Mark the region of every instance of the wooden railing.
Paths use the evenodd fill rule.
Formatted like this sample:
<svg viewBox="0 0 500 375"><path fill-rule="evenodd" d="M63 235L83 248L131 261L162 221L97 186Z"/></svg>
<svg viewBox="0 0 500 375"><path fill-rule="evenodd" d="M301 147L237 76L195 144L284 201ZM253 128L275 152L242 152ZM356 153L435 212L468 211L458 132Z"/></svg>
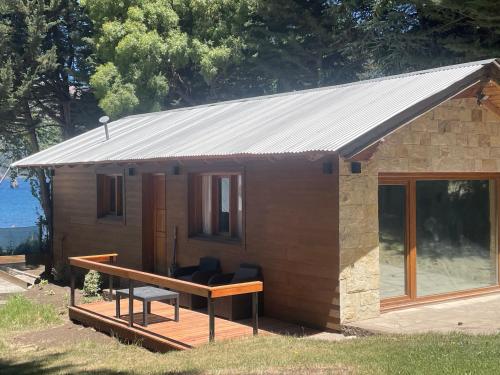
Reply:
<svg viewBox="0 0 500 375"><path fill-rule="evenodd" d="M207 286L159 275L117 266L115 265L118 254L111 254L71 257L69 258L70 268L70 282L71 286L70 305L75 307L75 276L74 267L97 271L108 275L109 279L109 294L112 299L113 283L113 277L128 279L129 283L129 326L133 327L133 281L154 285L207 298L208 302L209 332L209 341L214 341L215 337L215 299L223 297L245 294L252 294L252 315L253 331L254 335L258 335L258 293L263 291L263 283L260 281L256 281L218 286Z"/></svg>

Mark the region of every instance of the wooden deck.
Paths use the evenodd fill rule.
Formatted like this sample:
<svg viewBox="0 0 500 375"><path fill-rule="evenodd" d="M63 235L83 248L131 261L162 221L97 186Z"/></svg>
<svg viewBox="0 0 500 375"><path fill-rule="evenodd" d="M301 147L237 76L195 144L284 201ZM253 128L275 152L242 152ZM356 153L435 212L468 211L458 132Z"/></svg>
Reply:
<svg viewBox="0 0 500 375"><path fill-rule="evenodd" d="M25 255L3 255L1 256L0 257L0 265L19 264L24 264L25 262Z"/></svg>
<svg viewBox="0 0 500 375"><path fill-rule="evenodd" d="M121 319L115 318L115 302L102 301L79 305L69 308L69 315L70 319L95 328L100 331L115 335L122 339L138 343L152 350L163 352L174 349L180 350L194 348L209 342L209 316L203 313L182 308L180 310L180 322L174 322L174 306L160 302L152 302L151 314L148 315L148 327L142 327L142 303L134 300L134 323L132 327L128 327L128 299L121 299ZM244 324L223 319L215 318L215 341L231 339L253 335L253 330L251 324ZM271 334L269 331L259 330L259 334Z"/></svg>

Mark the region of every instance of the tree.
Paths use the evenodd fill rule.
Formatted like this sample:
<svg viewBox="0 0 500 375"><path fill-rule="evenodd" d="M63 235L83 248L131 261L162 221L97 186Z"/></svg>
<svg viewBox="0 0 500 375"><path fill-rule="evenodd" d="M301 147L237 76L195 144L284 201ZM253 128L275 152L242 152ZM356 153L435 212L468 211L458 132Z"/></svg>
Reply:
<svg viewBox="0 0 500 375"><path fill-rule="evenodd" d="M10 159L17 159L39 151L43 148L62 139L66 139L95 124L99 111L88 87L87 80L92 68L90 57L92 51L88 43L91 32L91 23L83 14L77 0L30 0L4 0L0 5L0 137L1 153L5 153ZM51 223L52 219L50 185L50 177L47 171L40 169L34 169L30 172L35 178L35 190L42 206L50 237L52 233Z"/></svg>
<svg viewBox="0 0 500 375"><path fill-rule="evenodd" d="M245 69L249 72L248 79L256 82L263 81L262 92L277 92L331 85L355 80L358 73L362 72L365 56L361 53L354 53L350 48L351 43L361 35L356 28L356 18L352 8L346 3L339 1L311 0L273 0L273 1L257 1L250 16L249 25L245 31L248 35L244 39L248 50Z"/></svg>
<svg viewBox="0 0 500 375"><path fill-rule="evenodd" d="M500 56L500 14L498 10L498 1L490 0L468 0L459 2L452 0L425 0L407 1L395 0L373 1L356 0L351 2L356 7L359 20L359 29L363 31L363 37L357 41L356 48L365 50L373 63L374 75L403 72Z"/></svg>
<svg viewBox="0 0 500 375"><path fill-rule="evenodd" d="M355 79L357 73L363 70L363 54L353 54L349 46L359 33L355 26L357 21L350 7L342 3L329 0L175 0L130 0L118 2L111 0L83 0L84 4L96 26L95 44L99 64L91 82L99 99L100 106L111 116L115 118L129 113L153 111L174 106L189 105L297 89L316 87Z"/></svg>
<svg viewBox="0 0 500 375"><path fill-rule="evenodd" d="M237 30L241 28L248 12L248 0L198 0L184 1L148 0L144 1L132 0L117 2L113 0L82 0L96 26L96 33L94 37L99 64L91 80L101 107L107 114L114 118L134 112L145 112L159 110L180 101L184 104L194 104L216 97L215 87L229 65L236 63L241 59L242 42Z"/></svg>

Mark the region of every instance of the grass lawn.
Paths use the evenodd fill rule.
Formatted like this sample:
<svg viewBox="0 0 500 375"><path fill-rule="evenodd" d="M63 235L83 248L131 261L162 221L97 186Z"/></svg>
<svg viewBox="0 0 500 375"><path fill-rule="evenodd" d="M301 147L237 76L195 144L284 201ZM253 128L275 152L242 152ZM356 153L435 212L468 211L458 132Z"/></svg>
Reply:
<svg viewBox="0 0 500 375"><path fill-rule="evenodd" d="M80 339L72 343L46 345L33 343L28 345L17 342L16 337L35 335L41 331L49 334L61 328L61 319L52 307L32 302L23 297L15 297L0 309L0 374L86 373L183 374L217 373L230 374L237 373L246 374L250 373L297 374L306 373L337 374L498 374L500 370L500 335L484 336L470 336L462 334L439 335L385 336L370 337L334 342L288 337L261 337L217 343L189 351L162 354L150 352L136 345L124 345L113 339ZM14 327L8 324L9 320L15 322ZM93 333L98 338L104 335ZM85 331L90 329L76 328Z"/></svg>

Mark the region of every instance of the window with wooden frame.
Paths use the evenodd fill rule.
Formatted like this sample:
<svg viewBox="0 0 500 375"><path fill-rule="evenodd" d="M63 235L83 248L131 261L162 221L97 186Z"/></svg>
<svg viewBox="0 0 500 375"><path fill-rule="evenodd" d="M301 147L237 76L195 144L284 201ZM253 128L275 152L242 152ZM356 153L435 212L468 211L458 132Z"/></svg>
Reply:
<svg viewBox="0 0 500 375"><path fill-rule="evenodd" d="M123 175L113 175L97 174L97 214L98 218L107 217L123 217L124 207L124 196Z"/></svg>
<svg viewBox="0 0 500 375"><path fill-rule="evenodd" d="M231 239L242 239L243 221L242 176L238 173L222 173L220 174L192 174L189 178L189 227L191 236L210 236Z"/></svg>

